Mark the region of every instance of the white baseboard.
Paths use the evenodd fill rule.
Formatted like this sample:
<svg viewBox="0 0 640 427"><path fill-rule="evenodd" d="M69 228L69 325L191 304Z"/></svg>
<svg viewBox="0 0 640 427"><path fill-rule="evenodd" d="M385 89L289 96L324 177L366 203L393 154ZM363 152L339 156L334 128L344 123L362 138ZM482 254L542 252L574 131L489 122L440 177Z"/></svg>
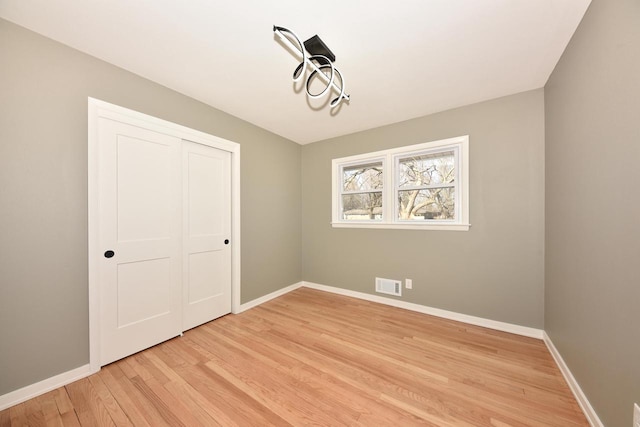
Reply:
<svg viewBox="0 0 640 427"><path fill-rule="evenodd" d="M91 375L90 364L85 365L33 384L0 396L0 411L28 400L75 381Z"/></svg>
<svg viewBox="0 0 640 427"><path fill-rule="evenodd" d="M80 367L19 389L0 396L0 411L68 384L72 382L86 377L92 374L90 363ZM254 307L292 291L302 286L302 282L299 282L264 296L240 305L239 309L236 314L240 313Z"/></svg>
<svg viewBox="0 0 640 427"><path fill-rule="evenodd" d="M435 308L370 294L308 282L302 282L302 286L319 290L379 303L461 322L543 340L563 375L588 421L592 427L604 427L597 414L549 337L544 330L521 326L458 313Z"/></svg>
<svg viewBox="0 0 640 427"><path fill-rule="evenodd" d="M519 335L539 339L543 339L543 330L472 316L408 302L370 294L359 292L308 282L302 282L305 287L352 297L405 309L465 323Z"/></svg>
<svg viewBox="0 0 640 427"><path fill-rule="evenodd" d="M543 339L548 349L559 368L587 419L592 427L604 427L604 424L600 420L581 388L546 332L543 332Z"/></svg>
<svg viewBox="0 0 640 427"><path fill-rule="evenodd" d="M233 314L238 314L257 306L271 300L276 298L301 287L304 282L296 283L263 296L248 302L240 305L239 310Z"/></svg>
<svg viewBox="0 0 640 427"><path fill-rule="evenodd" d="M246 303L240 305L238 314L299 288L304 287L361 299L448 319L510 333L544 340L546 345L568 384L576 399L592 427L604 427L596 413L567 366L545 331L538 329L491 320L407 302L345 289L309 282L301 281ZM92 374L90 364L83 366L0 396L0 411L23 402L27 400L86 377Z"/></svg>

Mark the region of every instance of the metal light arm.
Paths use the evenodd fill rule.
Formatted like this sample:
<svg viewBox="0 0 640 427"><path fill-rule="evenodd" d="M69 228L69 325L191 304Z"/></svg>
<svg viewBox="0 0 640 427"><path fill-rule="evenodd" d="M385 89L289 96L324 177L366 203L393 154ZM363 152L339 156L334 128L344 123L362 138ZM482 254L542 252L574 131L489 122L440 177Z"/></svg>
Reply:
<svg viewBox="0 0 640 427"><path fill-rule="evenodd" d="M306 82L306 91L309 97L314 98L319 98L329 93L332 89L339 93L338 97L332 100L330 104L332 108L337 107L343 100L350 101L350 96L344 91L345 83L344 78L337 68L334 67L333 62L327 55L316 54L310 56L305 47L305 46L293 32L283 27L274 26L273 30L285 44L289 49L295 52L301 57L301 61L293 73L293 78L294 82L299 81L306 72L308 67L311 71ZM327 85L319 94L312 94L310 91L310 86L312 80L316 75ZM330 75L324 74L326 69L330 69Z"/></svg>

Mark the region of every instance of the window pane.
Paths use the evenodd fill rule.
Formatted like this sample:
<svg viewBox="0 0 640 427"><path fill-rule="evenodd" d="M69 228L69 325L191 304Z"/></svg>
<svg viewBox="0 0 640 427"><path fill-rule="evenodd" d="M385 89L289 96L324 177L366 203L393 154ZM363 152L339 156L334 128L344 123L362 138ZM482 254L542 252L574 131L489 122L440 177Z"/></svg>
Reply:
<svg viewBox="0 0 640 427"><path fill-rule="evenodd" d="M383 175L382 162L378 162L372 164L358 165L346 167L343 170L343 191L364 191L382 189L383 185Z"/></svg>
<svg viewBox="0 0 640 427"><path fill-rule="evenodd" d="M399 187L408 186L439 185L449 183L453 183L455 178L455 164L454 151L433 154L414 156L400 159L399 164Z"/></svg>
<svg viewBox="0 0 640 427"><path fill-rule="evenodd" d="M455 219L455 208L454 204L455 198L455 189L452 187L426 190L417 190L399 191L398 194L399 205L398 218L404 220L451 220Z"/></svg>
<svg viewBox="0 0 640 427"><path fill-rule="evenodd" d="M378 220L382 219L382 192L374 192L372 193L366 193L342 195L342 219L347 220Z"/></svg>

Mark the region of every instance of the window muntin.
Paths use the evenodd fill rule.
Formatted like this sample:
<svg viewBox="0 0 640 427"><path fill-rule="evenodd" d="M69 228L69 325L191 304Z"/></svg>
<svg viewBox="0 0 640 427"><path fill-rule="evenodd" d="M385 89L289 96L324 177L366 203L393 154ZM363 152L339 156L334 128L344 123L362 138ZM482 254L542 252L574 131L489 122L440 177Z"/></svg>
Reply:
<svg viewBox="0 0 640 427"><path fill-rule="evenodd" d="M468 136L454 138L341 158L332 160L333 191L332 227L454 230L465 231L469 229L469 185Z"/></svg>

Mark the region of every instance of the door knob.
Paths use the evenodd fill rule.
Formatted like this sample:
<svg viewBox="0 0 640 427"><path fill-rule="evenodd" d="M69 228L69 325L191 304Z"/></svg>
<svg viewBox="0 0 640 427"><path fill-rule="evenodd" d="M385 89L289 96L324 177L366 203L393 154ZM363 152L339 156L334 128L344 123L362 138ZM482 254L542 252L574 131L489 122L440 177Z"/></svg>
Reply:
<svg viewBox="0 0 640 427"><path fill-rule="evenodd" d="M224 241L225 245L229 244L229 239L225 239Z"/></svg>
<svg viewBox="0 0 640 427"><path fill-rule="evenodd" d="M110 250L107 250L104 254L105 258L111 258L115 255L114 251Z"/></svg>

